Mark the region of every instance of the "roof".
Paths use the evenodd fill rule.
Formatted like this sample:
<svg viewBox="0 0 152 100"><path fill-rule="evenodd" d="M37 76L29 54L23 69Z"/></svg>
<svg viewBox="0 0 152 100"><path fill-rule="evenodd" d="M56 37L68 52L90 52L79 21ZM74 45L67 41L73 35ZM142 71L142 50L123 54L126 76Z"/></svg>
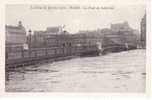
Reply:
<svg viewBox="0 0 152 100"><path fill-rule="evenodd" d="M22 29L22 27L15 26L7 25L6 24L5 28L16 29Z"/></svg>
<svg viewBox="0 0 152 100"><path fill-rule="evenodd" d="M7 25L6 24L5 29L6 31L10 33L25 33L26 35L26 31L24 27L17 26Z"/></svg>
<svg viewBox="0 0 152 100"><path fill-rule="evenodd" d="M48 27L47 30L47 32L56 33L60 31L60 27Z"/></svg>

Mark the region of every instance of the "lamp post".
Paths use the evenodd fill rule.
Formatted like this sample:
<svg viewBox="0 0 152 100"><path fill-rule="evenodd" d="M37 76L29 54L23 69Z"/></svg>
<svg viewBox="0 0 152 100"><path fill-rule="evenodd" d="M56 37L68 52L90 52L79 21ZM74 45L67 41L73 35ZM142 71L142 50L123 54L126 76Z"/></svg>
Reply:
<svg viewBox="0 0 152 100"><path fill-rule="evenodd" d="M29 49L31 49L31 37L32 39L31 35L31 31L32 33L31 29L27 32L29 32L29 41L28 46L29 44Z"/></svg>
<svg viewBox="0 0 152 100"><path fill-rule="evenodd" d="M29 56L31 56L31 37L32 39L31 32L32 32L30 28L28 32L29 32L29 35L28 44L29 52Z"/></svg>

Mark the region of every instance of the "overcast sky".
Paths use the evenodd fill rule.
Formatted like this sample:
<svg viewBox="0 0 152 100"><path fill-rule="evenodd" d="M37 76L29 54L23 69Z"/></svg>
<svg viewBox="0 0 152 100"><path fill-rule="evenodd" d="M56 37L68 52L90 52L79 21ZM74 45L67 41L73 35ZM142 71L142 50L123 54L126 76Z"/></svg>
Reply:
<svg viewBox="0 0 152 100"><path fill-rule="evenodd" d="M9 25L17 25L18 23L18 21L22 21L23 24L28 31L28 29L37 30L44 30L48 27L54 26L65 25L66 25L65 29L70 32L73 33L74 33L80 30L94 30L100 28L110 28L110 24L113 23L117 23L127 21L131 27L140 31L140 22L145 13L145 6L141 5L127 6L104 6L107 7L113 7L108 9L103 9L93 10L89 9L85 10L80 8L81 9L37 9L33 8L36 7L33 5L31 9L31 5L7 5L6 8L6 24ZM46 7L56 7L50 5ZM40 5L41 7L45 5ZM101 5L101 7L105 7L103 6ZM63 6L61 7L65 7L67 6Z"/></svg>

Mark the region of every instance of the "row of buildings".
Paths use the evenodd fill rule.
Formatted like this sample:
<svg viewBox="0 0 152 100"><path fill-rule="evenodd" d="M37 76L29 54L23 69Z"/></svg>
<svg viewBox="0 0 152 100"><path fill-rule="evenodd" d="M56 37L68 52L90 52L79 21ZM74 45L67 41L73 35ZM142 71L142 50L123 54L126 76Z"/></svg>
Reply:
<svg viewBox="0 0 152 100"><path fill-rule="evenodd" d="M111 23L111 28L107 28L94 30L90 31L86 30L87 31L80 31L74 34L71 34L64 30L63 32L62 29L58 29L61 27L54 27L48 28L44 31L36 31L32 32L34 33L33 35L28 37L30 39L28 39L31 44L32 49L33 48L50 47L60 47L69 46L86 45L94 45L99 42L103 44L104 45L109 45L112 43L110 42L115 42L115 44L125 44L126 42L131 44L132 43L133 45L137 44L138 39L137 38L138 31L135 30L131 28L127 22L122 23L112 24ZM109 38L109 42L107 41Z"/></svg>
<svg viewBox="0 0 152 100"><path fill-rule="evenodd" d="M65 30L64 29L62 26L50 27L46 28L46 30L41 30L35 31L29 30L28 33L22 24L21 20L18 24L18 26L14 26L6 25L6 50L29 49L33 48L37 48L64 47L68 47L84 45L94 45L100 42L103 46L117 44L123 44L127 43L131 45L137 45L139 41L137 34L138 35L139 35L138 31L131 28L127 22L121 23L113 24L112 23L110 28L99 29L91 31L79 31L78 33L72 34L71 34ZM146 24L145 17L146 19L145 15L141 22L141 40L144 48L145 43L146 31Z"/></svg>

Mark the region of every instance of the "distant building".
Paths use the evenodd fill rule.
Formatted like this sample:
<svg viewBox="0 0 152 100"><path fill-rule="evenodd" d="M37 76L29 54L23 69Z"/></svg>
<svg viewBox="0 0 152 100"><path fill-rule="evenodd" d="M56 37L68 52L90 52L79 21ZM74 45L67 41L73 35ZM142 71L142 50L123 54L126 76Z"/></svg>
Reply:
<svg viewBox="0 0 152 100"><path fill-rule="evenodd" d="M100 35L100 30L95 30L91 31L87 30L88 31L80 31L77 33L73 35L73 45L95 45L100 42L102 41L102 39L103 35L101 33Z"/></svg>
<svg viewBox="0 0 152 100"><path fill-rule="evenodd" d="M141 33L141 39L142 47L145 48L146 48L146 13L143 18L142 17L140 25L141 27L141 31L140 29Z"/></svg>
<svg viewBox="0 0 152 100"><path fill-rule="evenodd" d="M128 45L136 47L137 45L137 38L136 34L131 33L131 32L129 33L125 33L125 34L121 32L115 32L117 33L104 34L104 37L102 43L103 41L103 47L117 45L125 45L127 42Z"/></svg>
<svg viewBox="0 0 152 100"><path fill-rule="evenodd" d="M102 35L107 34L108 34L112 33L111 29L107 28L104 28L99 30Z"/></svg>
<svg viewBox="0 0 152 100"><path fill-rule="evenodd" d="M64 35L66 34L70 34L66 31L65 31L61 28L64 28L60 26L56 26L54 27L48 27L46 30L42 31L34 31L34 35L32 36L32 40L31 40L32 42L31 47L36 48L52 47L56 47L60 45L61 42L60 41L64 40L67 36Z"/></svg>
<svg viewBox="0 0 152 100"><path fill-rule="evenodd" d="M128 22L125 22L121 23L111 24L111 31L109 30L110 31L106 33L107 34L104 34L103 45L107 46L108 45L117 45L115 44L119 45L123 45L127 43L129 45L136 47L138 39L137 37L138 31L133 29L129 26ZM105 32L101 32L104 33L105 33Z"/></svg>
<svg viewBox="0 0 152 100"><path fill-rule="evenodd" d="M31 42L31 47L34 48L41 48L46 47L46 41L48 40L45 40L49 37L51 37L56 34L50 34L46 31L34 31L34 34L32 35ZM53 45L53 42L52 43Z"/></svg>
<svg viewBox="0 0 152 100"><path fill-rule="evenodd" d="M52 34L60 34L62 31L62 27L60 26L56 26L58 27L47 27L46 32Z"/></svg>
<svg viewBox="0 0 152 100"><path fill-rule="evenodd" d="M23 26L21 21L19 21L18 26L14 26L8 25L5 26L6 34L6 49L9 50L7 49L11 50L9 49L16 49L14 50L18 49L22 49L24 45L25 43L26 45L26 31L24 27L25 26Z"/></svg>
<svg viewBox="0 0 152 100"><path fill-rule="evenodd" d="M122 31L120 32L129 31L133 30L129 27L128 22L122 22L124 23L111 24L111 31L114 32L119 32Z"/></svg>

